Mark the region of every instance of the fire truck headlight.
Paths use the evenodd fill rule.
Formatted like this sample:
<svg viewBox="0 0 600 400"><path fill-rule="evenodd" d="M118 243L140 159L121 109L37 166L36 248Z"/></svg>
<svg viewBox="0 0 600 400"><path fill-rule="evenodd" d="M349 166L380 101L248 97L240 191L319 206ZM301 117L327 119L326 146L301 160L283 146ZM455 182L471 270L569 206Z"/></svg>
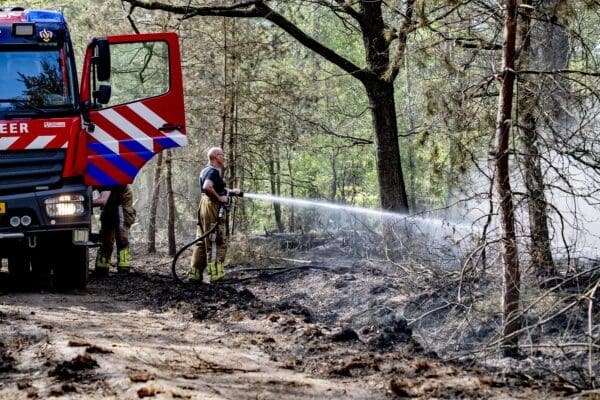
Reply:
<svg viewBox="0 0 600 400"><path fill-rule="evenodd" d="M46 211L49 217L62 217L79 216L84 215L86 211L85 206L85 197L82 195L63 195L56 197L48 198L44 200Z"/></svg>

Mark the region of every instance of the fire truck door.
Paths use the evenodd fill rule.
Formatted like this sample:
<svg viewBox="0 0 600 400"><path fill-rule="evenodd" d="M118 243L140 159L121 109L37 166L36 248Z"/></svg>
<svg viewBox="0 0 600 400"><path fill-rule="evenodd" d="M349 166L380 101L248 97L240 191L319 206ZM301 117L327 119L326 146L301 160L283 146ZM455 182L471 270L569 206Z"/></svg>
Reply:
<svg viewBox="0 0 600 400"><path fill-rule="evenodd" d="M92 186L126 184L132 182L140 168L157 152L186 144L183 90L178 37L173 33L108 36L110 55L110 81L102 82L95 79L102 74L94 70L94 58L98 55L93 46L88 47L84 67L81 89L82 104L87 104L83 122L87 128L87 152L86 183Z"/></svg>

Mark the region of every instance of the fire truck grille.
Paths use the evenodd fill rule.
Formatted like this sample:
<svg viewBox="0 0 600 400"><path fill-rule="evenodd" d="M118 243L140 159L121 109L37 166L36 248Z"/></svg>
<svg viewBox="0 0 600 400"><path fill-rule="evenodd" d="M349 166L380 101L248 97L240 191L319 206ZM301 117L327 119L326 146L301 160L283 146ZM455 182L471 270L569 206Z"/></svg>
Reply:
<svg viewBox="0 0 600 400"><path fill-rule="evenodd" d="M61 179L65 157L65 150L61 149L57 150L37 150L13 152L0 152L0 193L8 192L12 193L34 189L37 187L51 187L59 183Z"/></svg>

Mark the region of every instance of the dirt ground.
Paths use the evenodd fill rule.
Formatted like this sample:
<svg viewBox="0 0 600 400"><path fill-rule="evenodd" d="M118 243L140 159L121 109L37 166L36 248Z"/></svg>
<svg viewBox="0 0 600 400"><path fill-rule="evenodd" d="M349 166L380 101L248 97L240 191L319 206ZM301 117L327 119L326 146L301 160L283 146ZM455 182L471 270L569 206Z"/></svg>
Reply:
<svg viewBox="0 0 600 400"><path fill-rule="evenodd" d="M5 284L0 294L0 399L48 398L65 399L135 399L148 397L159 399L386 399L390 398L451 399L505 399L600 398L595 393L579 394L564 383L522 373L507 359L504 368L485 369L475 360L444 360L417 340L406 320L398 312L411 294L407 289L406 278L395 266L352 256L336 248L315 245L309 253L295 252L293 258L239 264L229 267L226 281L214 285L182 286L170 277L170 258L163 255L146 255L139 249L135 252L134 271L129 277L92 278L86 290L64 293L41 290L14 291Z"/></svg>

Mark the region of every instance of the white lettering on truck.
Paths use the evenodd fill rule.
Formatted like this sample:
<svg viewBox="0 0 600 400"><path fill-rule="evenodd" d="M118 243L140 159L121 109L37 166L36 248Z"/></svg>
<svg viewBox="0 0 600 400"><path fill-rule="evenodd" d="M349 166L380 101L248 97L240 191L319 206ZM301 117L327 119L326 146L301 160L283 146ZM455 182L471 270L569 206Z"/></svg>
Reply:
<svg viewBox="0 0 600 400"><path fill-rule="evenodd" d="M28 124L26 123L20 123L15 122L11 123L0 123L0 134L20 134L29 133Z"/></svg>

